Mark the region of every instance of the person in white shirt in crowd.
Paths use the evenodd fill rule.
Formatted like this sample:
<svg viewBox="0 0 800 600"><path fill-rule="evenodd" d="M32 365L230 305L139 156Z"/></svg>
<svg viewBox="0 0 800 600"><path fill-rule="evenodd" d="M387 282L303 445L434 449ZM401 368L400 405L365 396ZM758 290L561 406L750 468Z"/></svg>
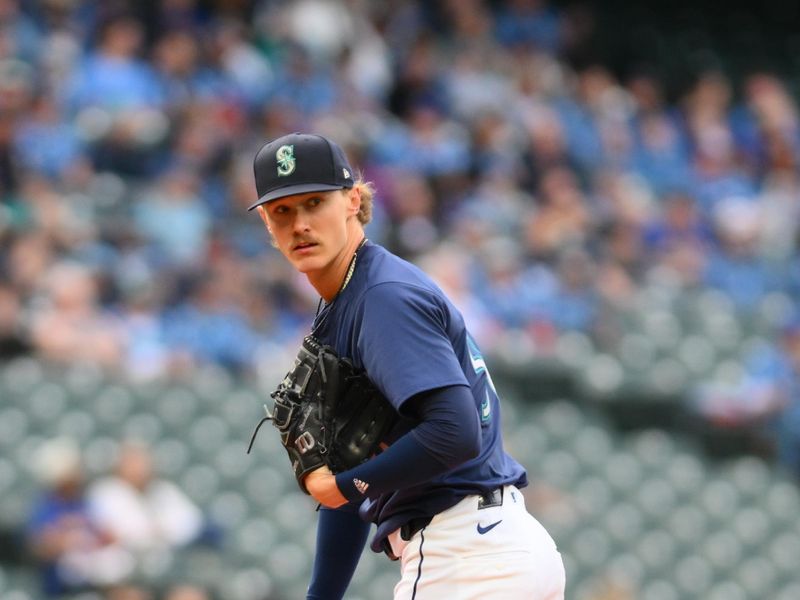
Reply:
<svg viewBox="0 0 800 600"><path fill-rule="evenodd" d="M184 546L196 541L203 535L206 524L201 509L175 483L158 477L155 472L151 452L145 444L137 441L127 441L122 444L113 473L94 482L88 489L89 508L96 521L113 533L120 543L139 554L154 550L169 550Z"/></svg>

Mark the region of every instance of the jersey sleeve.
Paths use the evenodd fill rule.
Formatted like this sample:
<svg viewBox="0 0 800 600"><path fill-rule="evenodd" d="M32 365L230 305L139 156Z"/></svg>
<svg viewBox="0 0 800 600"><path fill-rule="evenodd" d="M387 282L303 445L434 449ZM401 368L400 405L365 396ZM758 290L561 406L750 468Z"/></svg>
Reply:
<svg viewBox="0 0 800 600"><path fill-rule="evenodd" d="M427 289L409 284L390 282L377 285L365 292L360 326L356 341L361 360L368 376L398 410L407 399L419 393L451 385L469 385L448 335L453 317L443 300Z"/></svg>

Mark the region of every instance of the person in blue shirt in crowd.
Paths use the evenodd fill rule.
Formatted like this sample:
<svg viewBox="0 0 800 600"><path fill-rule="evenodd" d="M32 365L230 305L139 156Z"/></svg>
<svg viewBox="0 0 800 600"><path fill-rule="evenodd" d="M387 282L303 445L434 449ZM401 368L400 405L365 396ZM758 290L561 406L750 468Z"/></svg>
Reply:
<svg viewBox="0 0 800 600"><path fill-rule="evenodd" d="M122 582L132 574L135 566L134 557L117 543L112 533L100 525L91 513L85 491L85 473L77 442L68 438L55 438L43 443L34 456L32 467L43 487L32 504L25 532L27 549L39 567L42 593L48 597L62 597L66 594L110 588Z"/></svg>
<svg viewBox="0 0 800 600"><path fill-rule="evenodd" d="M378 526L369 547L401 562L401 579L394 589L394 599L441 598L455 599L563 599L566 575L560 553L544 527L527 512L520 489L528 483L525 469L503 450L499 399L485 362L459 311L427 274L365 238L364 225L370 221L373 186L357 177L340 146L322 136L294 133L263 144L253 163L259 200L254 205L276 246L297 271L304 273L321 298L311 334L363 369L401 416L400 425L390 434L385 451L357 467L333 475L325 466L307 475L304 482L311 495L321 504L315 561L307 599L342 599L367 539L371 522Z"/></svg>

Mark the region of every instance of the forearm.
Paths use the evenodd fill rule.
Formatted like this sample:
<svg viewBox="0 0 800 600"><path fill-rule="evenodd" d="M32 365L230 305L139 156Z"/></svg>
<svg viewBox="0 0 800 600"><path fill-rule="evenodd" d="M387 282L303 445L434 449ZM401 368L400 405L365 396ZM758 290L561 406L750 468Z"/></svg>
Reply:
<svg viewBox="0 0 800 600"><path fill-rule="evenodd" d="M373 496L390 491L411 487L440 475L477 455L480 450L480 426L470 390L464 386L455 386L433 391L418 402L422 420L414 429L399 439L382 453L369 461L336 476L336 485L345 497L352 501L363 499L364 495Z"/></svg>

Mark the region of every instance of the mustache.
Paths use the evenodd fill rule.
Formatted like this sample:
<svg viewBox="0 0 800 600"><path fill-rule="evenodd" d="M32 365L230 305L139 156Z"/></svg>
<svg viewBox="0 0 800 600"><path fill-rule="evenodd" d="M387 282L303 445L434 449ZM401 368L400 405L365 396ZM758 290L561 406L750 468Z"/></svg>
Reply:
<svg viewBox="0 0 800 600"><path fill-rule="evenodd" d="M304 238L298 238L292 241L292 248L296 248L301 245L313 244L317 244L318 242L311 238L302 237Z"/></svg>

